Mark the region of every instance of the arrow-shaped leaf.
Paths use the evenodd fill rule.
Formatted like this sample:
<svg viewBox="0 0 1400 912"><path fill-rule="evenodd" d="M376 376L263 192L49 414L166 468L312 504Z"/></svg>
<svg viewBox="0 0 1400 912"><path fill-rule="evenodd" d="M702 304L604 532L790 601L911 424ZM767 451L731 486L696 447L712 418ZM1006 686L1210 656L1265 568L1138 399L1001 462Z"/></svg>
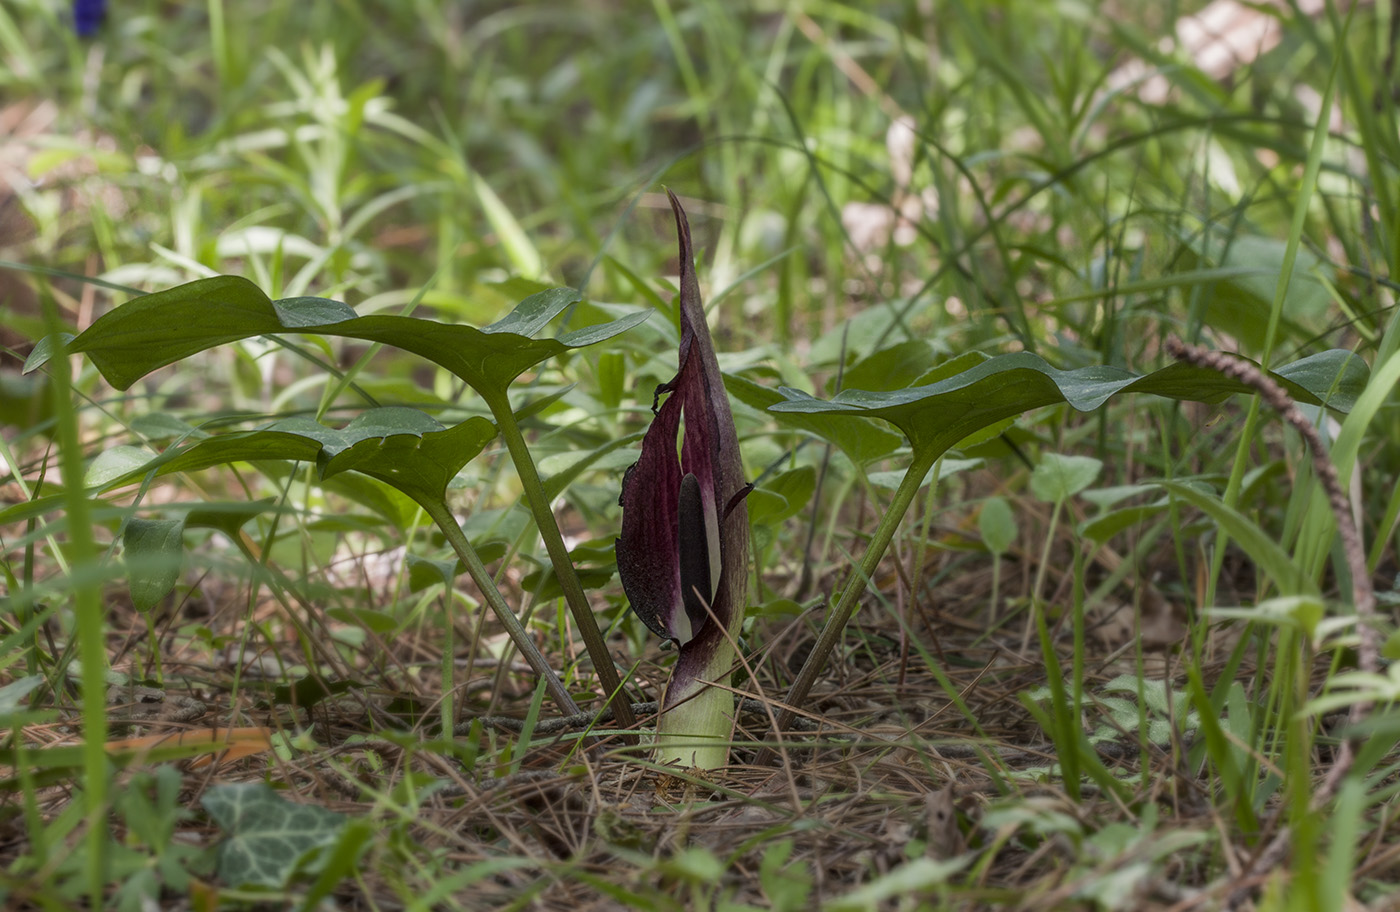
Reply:
<svg viewBox="0 0 1400 912"><path fill-rule="evenodd" d="M1152 393L1174 399L1213 402L1250 388L1217 372L1179 362L1145 376L1102 365L1065 371L1054 368L1036 354L1021 352L989 358L979 355L962 356L958 363L979 362L950 376L907 389L878 392L848 389L827 401L784 387L778 391L789 401L775 403L769 410L782 415L826 416L839 415L885 419L903 430L916 450L931 448L944 450L983 427L1034 408L1064 402L1081 411L1093 411L1115 394L1126 392ZM1293 363L1270 374L1299 401L1347 412L1365 386L1370 373L1362 359L1346 350L1329 350Z"/></svg>
<svg viewBox="0 0 1400 912"><path fill-rule="evenodd" d="M448 429L426 413L405 407L388 407L366 411L342 428L327 427L307 418L286 419L261 430L221 435L200 440L173 453L168 452L106 483L108 488L135 481L154 469L158 475L198 470L228 463L261 460L286 460L316 462L323 479L352 469L385 482L422 504L426 500L441 501L452 478L496 436L495 426L486 418L474 417Z"/></svg>
<svg viewBox="0 0 1400 912"><path fill-rule="evenodd" d="M510 315L483 329L397 315L358 316L344 303L323 298L299 297L272 302L252 281L236 276L217 276L141 297L103 315L68 344L69 353L86 353L111 385L123 390L148 373L206 349L247 338L276 333L312 333L378 342L415 353L456 374L480 393L503 392L520 373L556 355L610 338L647 319L648 311L631 314L614 321L568 333L558 339L530 338L567 306L581 299L577 291L566 288L544 291L525 299ZM30 371L45 362L52 352L51 344L30 357L25 366Z"/></svg>
<svg viewBox="0 0 1400 912"><path fill-rule="evenodd" d="M390 484L420 503L441 502L452 478L496 436L496 427L486 418L475 417L446 430L436 420L419 411L405 408L382 408L370 411L356 418L341 431L342 439L349 446L327 447L320 463L322 477L329 478L344 471L355 470Z"/></svg>
<svg viewBox="0 0 1400 912"><path fill-rule="evenodd" d="M776 419L783 426L813 434L835 445L857 464L865 464L890 455L900 446L901 442L898 436L875 422L867 420L856 420L828 415L819 410L787 409L783 396L791 392L785 389L782 393L731 374L724 374L724 381L727 392L737 400L753 408L773 412Z"/></svg>
<svg viewBox="0 0 1400 912"><path fill-rule="evenodd" d="M186 516L185 523L188 528L210 528L221 532L231 539L236 538L244 525L253 517L269 511L278 512L284 508L279 507L275 498L269 497L250 502L244 501L208 502L200 508L191 510Z"/></svg>

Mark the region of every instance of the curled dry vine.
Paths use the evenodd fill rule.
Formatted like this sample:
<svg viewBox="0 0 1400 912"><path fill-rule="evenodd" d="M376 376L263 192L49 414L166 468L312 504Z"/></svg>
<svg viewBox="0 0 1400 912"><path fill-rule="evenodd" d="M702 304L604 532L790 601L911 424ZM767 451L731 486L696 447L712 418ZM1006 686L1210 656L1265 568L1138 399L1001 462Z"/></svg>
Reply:
<svg viewBox="0 0 1400 912"><path fill-rule="evenodd" d="M1173 337L1166 341L1167 352L1175 358L1215 371L1251 386L1307 443L1318 480L1322 485L1335 518L1352 582L1352 598L1357 617L1359 643L1357 651L1358 663L1364 673L1377 673L1379 666L1380 647L1375 608L1376 602L1359 530L1353 520L1337 471L1317 430L1284 389L1252 363L1223 352L1215 352L1185 343ZM1372 701L1360 700L1351 706L1348 720L1353 730L1343 741L1331 768L1313 799L1312 810L1319 810L1332 800L1355 762L1359 738L1353 731L1372 709ZM1290 830L1285 826L1255 859L1253 870L1256 875L1265 873L1280 863L1287 852L1290 841ZM1247 891L1240 891L1230 902L1235 906ZM1257 876L1250 883L1260 883Z"/></svg>

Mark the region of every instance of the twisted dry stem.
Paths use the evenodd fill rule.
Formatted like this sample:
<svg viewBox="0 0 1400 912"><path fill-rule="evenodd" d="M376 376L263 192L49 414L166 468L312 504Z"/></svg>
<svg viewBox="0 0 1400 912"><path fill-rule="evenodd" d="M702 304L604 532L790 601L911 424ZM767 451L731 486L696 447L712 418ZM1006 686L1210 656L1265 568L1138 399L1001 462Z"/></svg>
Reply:
<svg viewBox="0 0 1400 912"><path fill-rule="evenodd" d="M1214 352L1187 344L1173 337L1166 341L1166 350L1174 357L1233 378L1255 389L1264 401L1304 438L1311 453L1315 472L1323 487L1335 518L1352 581L1352 595L1359 633L1358 664L1363 672L1376 673L1379 667L1380 643L1376 623L1375 599L1360 533L1354 522L1335 467L1316 428L1300 410L1284 388L1252 363L1224 352ZM1359 739L1352 734L1343 741L1333 765L1313 799L1312 810L1319 810L1332 800L1354 763ZM1256 875L1264 874L1281 862L1288 851L1291 833L1285 826L1256 858L1251 868ZM1349 722L1353 727L1364 719L1372 707L1371 701L1359 701L1350 708ZM1247 891L1238 891L1229 904L1235 906Z"/></svg>

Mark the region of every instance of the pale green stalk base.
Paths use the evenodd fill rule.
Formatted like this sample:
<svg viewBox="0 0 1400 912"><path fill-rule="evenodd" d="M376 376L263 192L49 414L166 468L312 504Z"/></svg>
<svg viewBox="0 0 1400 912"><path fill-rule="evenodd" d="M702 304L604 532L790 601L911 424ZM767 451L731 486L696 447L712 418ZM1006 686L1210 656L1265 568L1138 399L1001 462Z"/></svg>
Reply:
<svg viewBox="0 0 1400 912"><path fill-rule="evenodd" d="M662 714L659 722L654 757L661 764L678 764L681 768L718 769L727 765L733 730L734 698L730 690L708 684L709 680L720 679L727 683L729 673L734 661L734 651L729 642L725 642L718 650L704 681L700 682L698 692Z"/></svg>

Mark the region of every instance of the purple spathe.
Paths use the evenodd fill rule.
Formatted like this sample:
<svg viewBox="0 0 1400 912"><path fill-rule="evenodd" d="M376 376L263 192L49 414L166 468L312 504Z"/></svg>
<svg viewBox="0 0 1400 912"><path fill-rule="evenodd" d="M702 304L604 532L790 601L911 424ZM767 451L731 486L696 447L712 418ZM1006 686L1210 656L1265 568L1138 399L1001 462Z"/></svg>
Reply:
<svg viewBox="0 0 1400 912"><path fill-rule="evenodd" d="M672 380L657 387L653 403L655 416L643 440L640 458L624 477L621 501L623 508L622 531L616 547L619 576L634 611L652 631L679 644L679 655L666 696L666 705L691 692L703 678L728 671L707 668L742 617L747 585L748 519L742 496L747 492L732 415L700 300L688 222L676 197L668 191L679 235L680 269L680 336L678 372ZM676 444L685 422L678 457ZM657 409L661 395L670 393Z"/></svg>

